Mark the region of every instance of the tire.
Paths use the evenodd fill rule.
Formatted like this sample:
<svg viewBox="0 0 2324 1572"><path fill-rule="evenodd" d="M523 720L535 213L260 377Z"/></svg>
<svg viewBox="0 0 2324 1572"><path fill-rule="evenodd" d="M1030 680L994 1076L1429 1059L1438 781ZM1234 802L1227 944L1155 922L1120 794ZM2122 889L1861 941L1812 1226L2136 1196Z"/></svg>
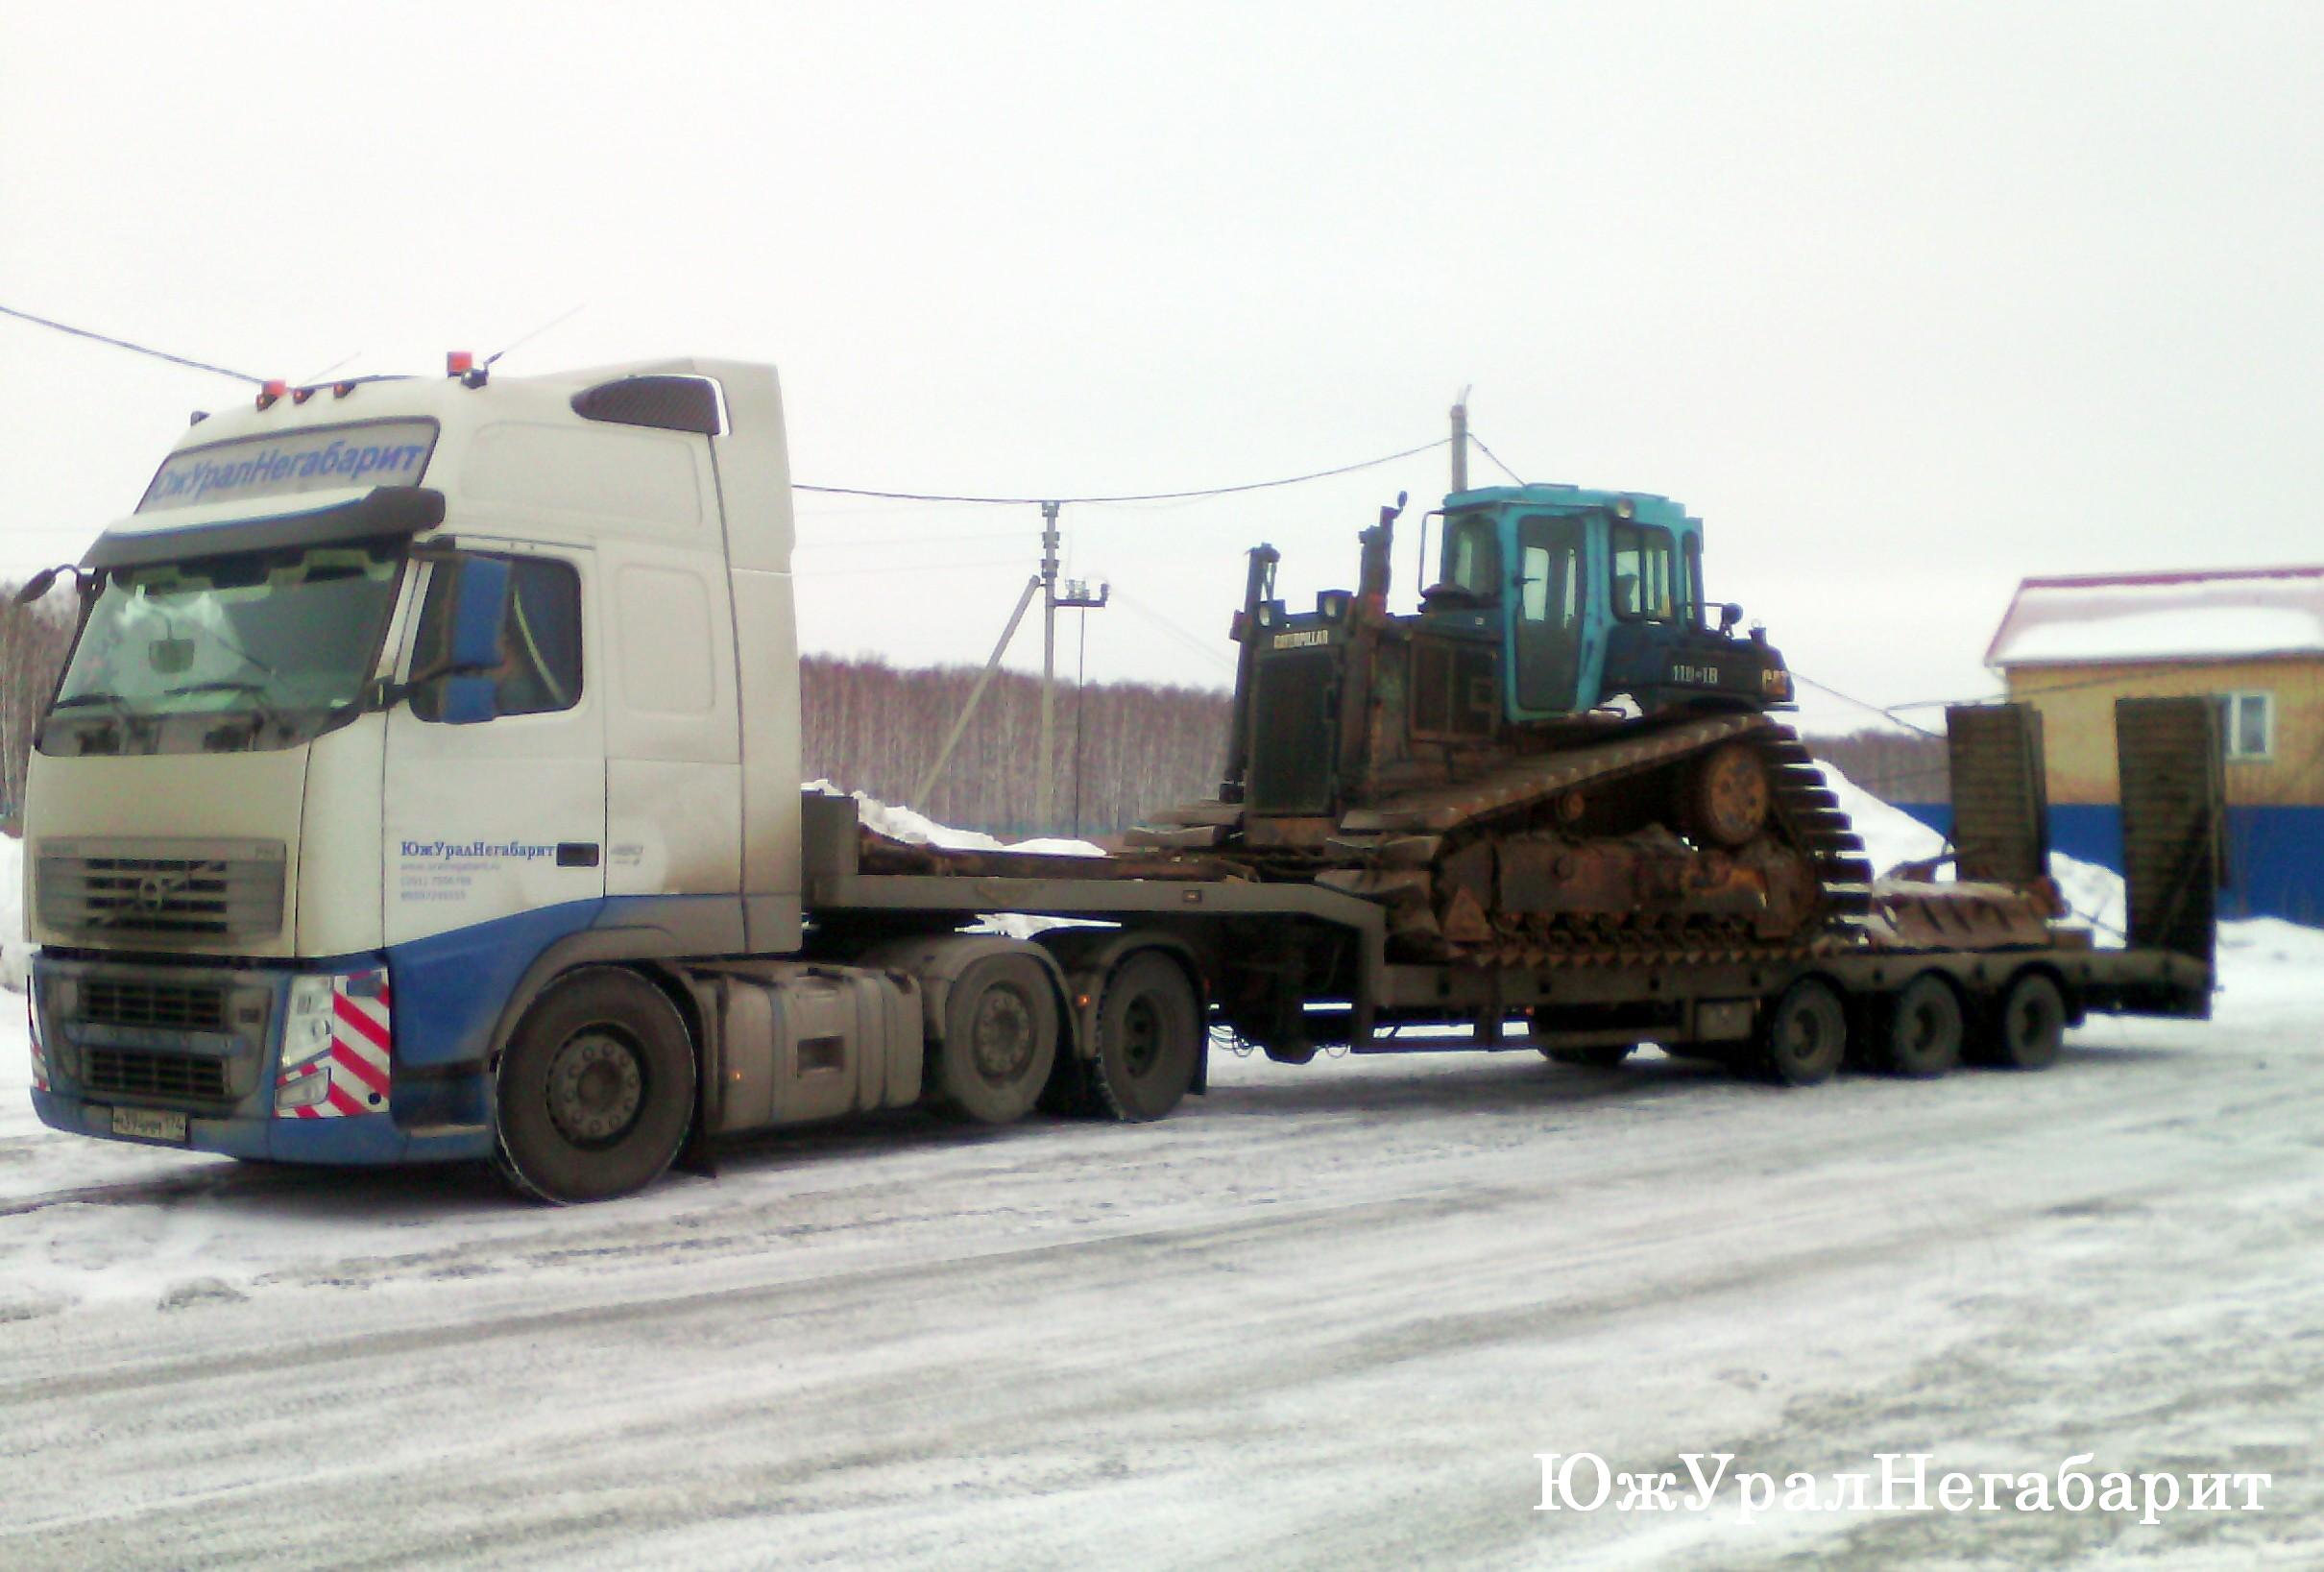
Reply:
<svg viewBox="0 0 2324 1572"><path fill-rule="evenodd" d="M2055 1062L2061 1051L2067 1012L2064 997L2055 981L2040 972L2024 972L2012 980L1994 1015L1989 1062L2010 1069L2035 1071L2046 1069Z"/></svg>
<svg viewBox="0 0 2324 1572"><path fill-rule="evenodd" d="M1880 1067L1893 1075L1914 1077L1934 1077L1954 1069L1960 1062L1965 1032L1965 1015L1959 996L1949 982L1935 973L1925 973L1912 979L1897 995L1889 1006Z"/></svg>
<svg viewBox="0 0 2324 1572"><path fill-rule="evenodd" d="M496 1077L496 1166L521 1194L558 1205L608 1199L643 1190L668 1167L685 1141L693 1116L696 1061L687 1026L667 997L641 976L615 968L592 968L553 983L528 1009L502 1056Z"/></svg>
<svg viewBox="0 0 2324 1572"><path fill-rule="evenodd" d="M936 1095L941 1110L973 1123L1003 1125L1015 1122L1033 1108L1051 1078L1057 1052L1059 1013L1049 975L1038 961L1027 955L997 955L973 964L951 987L946 1005L946 1034L936 1066Z"/></svg>
<svg viewBox="0 0 2324 1572"><path fill-rule="evenodd" d="M1762 1024L1759 1046L1761 1063L1766 1073L1780 1085L1810 1086L1828 1079L1840 1067L1848 1048L1848 1016L1843 1001L1830 984L1810 977L1795 982L1769 1010Z"/></svg>
<svg viewBox="0 0 2324 1572"><path fill-rule="evenodd" d="M1101 998L1096 1056L1085 1068L1101 1107L1118 1121L1140 1122L1160 1119L1172 1111L1191 1087L1200 1055L1204 1026L1196 994L1183 970L1169 956L1150 951L1131 958L1108 978Z"/></svg>
<svg viewBox="0 0 2324 1572"><path fill-rule="evenodd" d="M1622 1045L1581 1047L1558 1047L1537 1044L1537 1049L1547 1061L1563 1066L1603 1070L1610 1070L1620 1065L1634 1052L1635 1045Z"/></svg>

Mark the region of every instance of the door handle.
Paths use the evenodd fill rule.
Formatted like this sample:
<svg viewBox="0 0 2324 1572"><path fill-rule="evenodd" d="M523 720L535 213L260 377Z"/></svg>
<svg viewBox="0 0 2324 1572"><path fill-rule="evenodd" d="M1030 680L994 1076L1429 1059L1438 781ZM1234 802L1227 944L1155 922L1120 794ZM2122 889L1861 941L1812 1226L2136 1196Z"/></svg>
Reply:
<svg viewBox="0 0 2324 1572"><path fill-rule="evenodd" d="M600 848L597 842L561 842L556 849L556 863L558 867L589 868L598 866L600 859Z"/></svg>

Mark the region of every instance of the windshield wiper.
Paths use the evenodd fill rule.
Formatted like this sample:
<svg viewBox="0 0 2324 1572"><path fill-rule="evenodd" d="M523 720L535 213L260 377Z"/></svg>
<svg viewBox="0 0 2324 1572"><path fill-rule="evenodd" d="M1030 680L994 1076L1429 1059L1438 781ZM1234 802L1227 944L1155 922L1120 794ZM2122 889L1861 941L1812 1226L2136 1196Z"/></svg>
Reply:
<svg viewBox="0 0 2324 1572"><path fill-rule="evenodd" d="M52 707L52 712L103 703L111 706L124 724L133 723L137 717L133 710L123 696L113 692L92 690L59 698Z"/></svg>
<svg viewBox="0 0 2324 1572"><path fill-rule="evenodd" d="M164 696L180 696L206 692L234 691L247 694L260 728L270 725L283 730L283 722L266 699L263 688L259 684L242 679L223 678L174 687L164 690Z"/></svg>

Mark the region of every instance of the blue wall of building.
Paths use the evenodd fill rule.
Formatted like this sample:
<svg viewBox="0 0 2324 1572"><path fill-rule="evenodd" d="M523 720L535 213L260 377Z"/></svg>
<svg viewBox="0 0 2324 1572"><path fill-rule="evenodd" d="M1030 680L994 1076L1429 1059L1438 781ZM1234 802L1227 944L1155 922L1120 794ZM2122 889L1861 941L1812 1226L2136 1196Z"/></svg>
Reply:
<svg viewBox="0 0 2324 1572"><path fill-rule="evenodd" d="M2324 924L2324 807L2232 807L2228 810L2231 886L2221 893L2220 913L2231 916L2274 916L2308 924ZM2121 871L2121 813L2116 805L2051 805L2051 840L2055 852ZM1899 805L1905 812L1949 836L1952 813L1949 805Z"/></svg>

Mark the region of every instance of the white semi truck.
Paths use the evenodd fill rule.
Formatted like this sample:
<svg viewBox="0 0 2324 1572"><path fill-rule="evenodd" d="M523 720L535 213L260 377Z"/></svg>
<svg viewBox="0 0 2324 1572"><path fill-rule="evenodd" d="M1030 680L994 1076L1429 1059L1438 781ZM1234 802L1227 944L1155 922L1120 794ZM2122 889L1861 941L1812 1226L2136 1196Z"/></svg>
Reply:
<svg viewBox="0 0 2324 1572"><path fill-rule="evenodd" d="M1153 1119L1203 1085L1210 1032L1226 1028L1294 1061L1326 1041L1387 1050L1404 1027L1457 1025L1492 1049L1515 1017L1544 1052L1605 1057L1639 1041L1750 1060L1793 1083L1831 1075L1849 1042L1894 1068L1944 1069L1949 1052L1866 1050L1918 1032L2035 1068L2084 1008L2202 1014L2210 992L2210 821L2183 802L2164 828L2176 904L2128 949L2097 950L2071 929L1950 922L1945 902L1803 944L1642 956L1625 964L1432 964L1391 954L1388 906L1367 894L1165 849L1101 860L903 851L859 831L853 800L803 793L789 480L778 381L768 366L688 359L537 377L373 378L261 393L252 404L197 420L128 517L107 529L76 568L81 630L32 758L26 826L36 1108L59 1130L277 1161L337 1165L491 1159L525 1192L556 1202L608 1198L647 1185L692 1142L876 1108L930 1103L996 1124L1044 1105ZM1028 942L964 930L996 909L1098 920Z"/></svg>

